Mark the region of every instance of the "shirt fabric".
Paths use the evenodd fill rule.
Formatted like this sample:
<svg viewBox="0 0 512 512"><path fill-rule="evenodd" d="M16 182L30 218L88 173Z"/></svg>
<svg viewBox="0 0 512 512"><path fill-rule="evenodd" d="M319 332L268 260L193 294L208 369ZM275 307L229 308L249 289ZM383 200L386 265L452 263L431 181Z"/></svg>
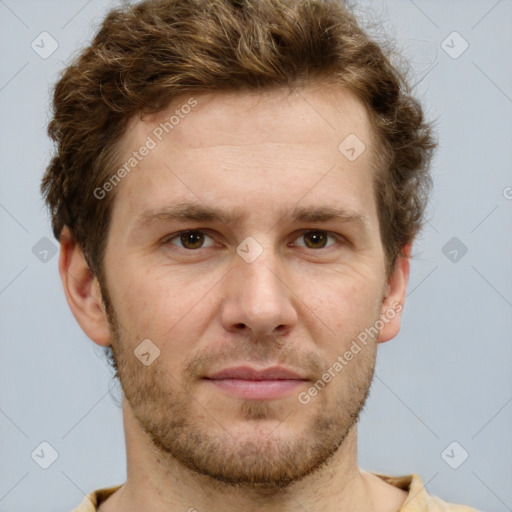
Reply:
<svg viewBox="0 0 512 512"><path fill-rule="evenodd" d="M428 494L419 475L415 474L400 476L390 476L382 474L372 473L390 484L400 489L408 491L408 495L404 503L398 512L478 512L476 509L463 505L448 503L436 496L432 496ZM78 508L75 509L71 512L97 512L97 506L103 502L111 495L122 486L122 484L112 487L99 489L86 496Z"/></svg>

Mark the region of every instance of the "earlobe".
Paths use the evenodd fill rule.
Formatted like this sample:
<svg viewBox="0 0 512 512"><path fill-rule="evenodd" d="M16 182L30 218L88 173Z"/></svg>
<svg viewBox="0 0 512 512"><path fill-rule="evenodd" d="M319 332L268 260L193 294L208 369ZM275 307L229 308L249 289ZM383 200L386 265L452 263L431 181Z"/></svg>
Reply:
<svg viewBox="0 0 512 512"><path fill-rule="evenodd" d="M77 244L69 229L65 227L62 231L60 241L59 271L63 285L65 295L69 306L75 318L86 335L98 345L105 346L110 345L110 331L97 279L92 273L84 257L82 250Z"/></svg>
<svg viewBox="0 0 512 512"><path fill-rule="evenodd" d="M402 254L398 255L391 276L386 284L385 295L382 302L380 319L383 325L378 334L377 341L381 343L391 340L398 334L400 330L402 310L404 306L407 286L409 277L410 263L410 254L412 242L403 247Z"/></svg>

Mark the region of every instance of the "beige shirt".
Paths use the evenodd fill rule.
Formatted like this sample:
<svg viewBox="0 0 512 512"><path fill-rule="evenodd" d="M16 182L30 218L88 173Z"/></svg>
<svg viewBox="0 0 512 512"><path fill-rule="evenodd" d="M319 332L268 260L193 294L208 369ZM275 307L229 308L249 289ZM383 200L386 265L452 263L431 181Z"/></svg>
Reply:
<svg viewBox="0 0 512 512"><path fill-rule="evenodd" d="M468 506L448 503L435 496L430 496L425 489L421 479L418 474L413 474L402 476L390 476L373 473L388 483L400 489L408 491L408 496L398 512L478 512L477 510ZM91 493L85 497L79 507L71 512L96 512L98 506L117 490L122 486L117 484L117 486L100 489Z"/></svg>

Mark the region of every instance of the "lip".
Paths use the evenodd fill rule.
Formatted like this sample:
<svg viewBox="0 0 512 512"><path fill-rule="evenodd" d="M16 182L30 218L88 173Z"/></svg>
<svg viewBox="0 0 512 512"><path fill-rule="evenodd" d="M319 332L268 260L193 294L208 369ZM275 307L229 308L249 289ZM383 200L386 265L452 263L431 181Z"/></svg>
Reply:
<svg viewBox="0 0 512 512"><path fill-rule="evenodd" d="M286 368L277 366L259 370L257 369L246 366L240 366L238 367L227 368L206 377L205 378L214 380L229 379L237 379L257 381L266 380L308 380L295 372Z"/></svg>
<svg viewBox="0 0 512 512"><path fill-rule="evenodd" d="M269 400L279 398L287 395L308 380L302 377L297 373L291 370L281 367L272 367L260 370L248 367L235 367L222 370L204 378L206 382L213 384L216 388L242 399L261 400Z"/></svg>

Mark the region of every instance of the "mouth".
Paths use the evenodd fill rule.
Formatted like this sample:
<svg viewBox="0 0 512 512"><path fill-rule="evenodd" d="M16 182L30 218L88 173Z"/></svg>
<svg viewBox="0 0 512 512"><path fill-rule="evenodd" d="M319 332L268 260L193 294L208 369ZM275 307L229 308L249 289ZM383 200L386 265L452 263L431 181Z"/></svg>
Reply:
<svg viewBox="0 0 512 512"><path fill-rule="evenodd" d="M239 398L255 400L268 400L280 398L290 394L294 390L308 382L308 379L291 370L281 367L273 367L261 370L248 367L235 367L233 368L228 368L203 378L204 381L214 386L219 390Z"/></svg>

